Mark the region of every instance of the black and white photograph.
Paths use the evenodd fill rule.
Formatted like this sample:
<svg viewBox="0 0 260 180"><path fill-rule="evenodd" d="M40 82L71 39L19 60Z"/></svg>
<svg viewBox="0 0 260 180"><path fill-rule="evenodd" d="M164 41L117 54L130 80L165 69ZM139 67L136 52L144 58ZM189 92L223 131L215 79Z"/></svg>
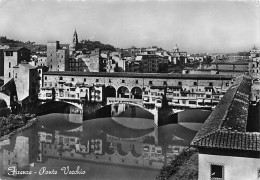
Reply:
<svg viewBox="0 0 260 180"><path fill-rule="evenodd" d="M171 180L260 180L260 14L260 0L0 0L0 180Z"/></svg>

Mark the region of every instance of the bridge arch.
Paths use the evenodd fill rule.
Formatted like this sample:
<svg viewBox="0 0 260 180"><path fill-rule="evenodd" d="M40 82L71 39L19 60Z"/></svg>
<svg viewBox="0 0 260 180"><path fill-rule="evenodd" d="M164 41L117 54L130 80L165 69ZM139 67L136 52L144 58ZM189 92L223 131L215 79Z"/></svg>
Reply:
<svg viewBox="0 0 260 180"><path fill-rule="evenodd" d="M131 91L131 95L134 95L132 97L135 99L142 99L142 89L139 87L136 86L132 88Z"/></svg>
<svg viewBox="0 0 260 180"><path fill-rule="evenodd" d="M130 92L128 88L124 86L120 86L117 91L117 95L118 93L117 97L120 98L129 98L130 96Z"/></svg>
<svg viewBox="0 0 260 180"><path fill-rule="evenodd" d="M259 83L260 81L260 79L258 78L256 78L252 80L252 84L257 83Z"/></svg>
<svg viewBox="0 0 260 180"><path fill-rule="evenodd" d="M116 97L116 88L110 85L106 87L105 86L104 94L105 92L105 97Z"/></svg>

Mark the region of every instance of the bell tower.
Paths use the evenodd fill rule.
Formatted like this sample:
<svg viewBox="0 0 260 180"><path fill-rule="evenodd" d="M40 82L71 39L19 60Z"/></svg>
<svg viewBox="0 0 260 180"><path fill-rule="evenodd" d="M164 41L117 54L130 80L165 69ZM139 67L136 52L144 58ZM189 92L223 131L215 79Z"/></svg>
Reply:
<svg viewBox="0 0 260 180"><path fill-rule="evenodd" d="M72 42L69 46L70 54L71 56L78 48L78 36L76 30L76 28L73 35L73 39Z"/></svg>
<svg viewBox="0 0 260 180"><path fill-rule="evenodd" d="M76 50L78 46L78 36L76 30L77 29L75 29L73 37L73 42L76 46L75 45Z"/></svg>

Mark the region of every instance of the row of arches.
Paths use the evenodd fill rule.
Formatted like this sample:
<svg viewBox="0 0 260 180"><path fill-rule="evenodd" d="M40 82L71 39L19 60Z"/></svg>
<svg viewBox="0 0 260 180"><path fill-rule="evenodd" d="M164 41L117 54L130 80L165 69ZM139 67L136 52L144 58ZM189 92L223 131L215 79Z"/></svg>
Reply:
<svg viewBox="0 0 260 180"><path fill-rule="evenodd" d="M127 87L123 86L119 87L117 90L112 86L107 86L104 91L106 97L112 97L123 98L127 98L142 99L142 89L139 87L133 87L130 92L129 89Z"/></svg>

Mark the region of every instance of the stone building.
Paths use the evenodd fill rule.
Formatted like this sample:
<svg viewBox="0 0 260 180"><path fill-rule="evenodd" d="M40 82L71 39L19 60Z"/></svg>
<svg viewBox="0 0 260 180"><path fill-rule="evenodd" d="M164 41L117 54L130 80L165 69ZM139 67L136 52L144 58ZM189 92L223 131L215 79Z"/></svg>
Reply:
<svg viewBox="0 0 260 180"><path fill-rule="evenodd" d="M0 45L0 76L4 76L4 50L10 48L8 45Z"/></svg>
<svg viewBox="0 0 260 180"><path fill-rule="evenodd" d="M69 71L73 71L90 72L100 72L100 69L102 69L101 64L101 57L99 48L94 50L89 53L75 55L77 54L75 54L69 58Z"/></svg>
<svg viewBox="0 0 260 180"><path fill-rule="evenodd" d="M30 50L26 48L22 47L10 47L12 48L5 49L4 52L4 83L6 83L14 77L13 71L13 67L17 65L23 61L29 62L30 60Z"/></svg>
<svg viewBox="0 0 260 180"><path fill-rule="evenodd" d="M169 104L177 108L202 107L210 108L216 105L223 96L228 88L232 85L232 76L222 75L194 75L186 74L188 75L176 74L162 74L158 73L154 74L150 73L102 73L92 72L88 73L80 72L48 72L43 74L44 85L41 89L39 96L40 99L45 100L49 98L46 94L51 94L52 87L57 88L57 99L64 98L64 96L60 97L60 94L71 94L69 99L72 99L79 102L81 98L84 98L86 93L84 88L89 86L100 87L104 87L98 90L102 92L104 99L107 103L119 102L132 102L143 105L161 105L161 99L165 88L167 88L167 92L166 96Z"/></svg>
<svg viewBox="0 0 260 180"><path fill-rule="evenodd" d="M253 57L255 58L251 58L249 63L248 68L250 75L254 78L260 78L260 64L259 66L260 61L260 57Z"/></svg>
<svg viewBox="0 0 260 180"><path fill-rule="evenodd" d="M22 101L28 97L30 96L31 97L37 95L38 92L40 87L39 88L38 73L37 68L31 65L26 62L21 62L21 63L13 67L14 77L14 81L16 86L17 94L18 101Z"/></svg>
<svg viewBox="0 0 260 180"><path fill-rule="evenodd" d="M46 64L49 68L49 71L65 71L69 70L69 50L67 49L61 49L60 46L59 41L51 41L47 43L47 59Z"/></svg>
<svg viewBox="0 0 260 180"><path fill-rule="evenodd" d="M160 64L168 64L168 59L164 59L164 57L160 55L150 54L143 54L142 57L142 71L145 73L157 73L159 69Z"/></svg>

